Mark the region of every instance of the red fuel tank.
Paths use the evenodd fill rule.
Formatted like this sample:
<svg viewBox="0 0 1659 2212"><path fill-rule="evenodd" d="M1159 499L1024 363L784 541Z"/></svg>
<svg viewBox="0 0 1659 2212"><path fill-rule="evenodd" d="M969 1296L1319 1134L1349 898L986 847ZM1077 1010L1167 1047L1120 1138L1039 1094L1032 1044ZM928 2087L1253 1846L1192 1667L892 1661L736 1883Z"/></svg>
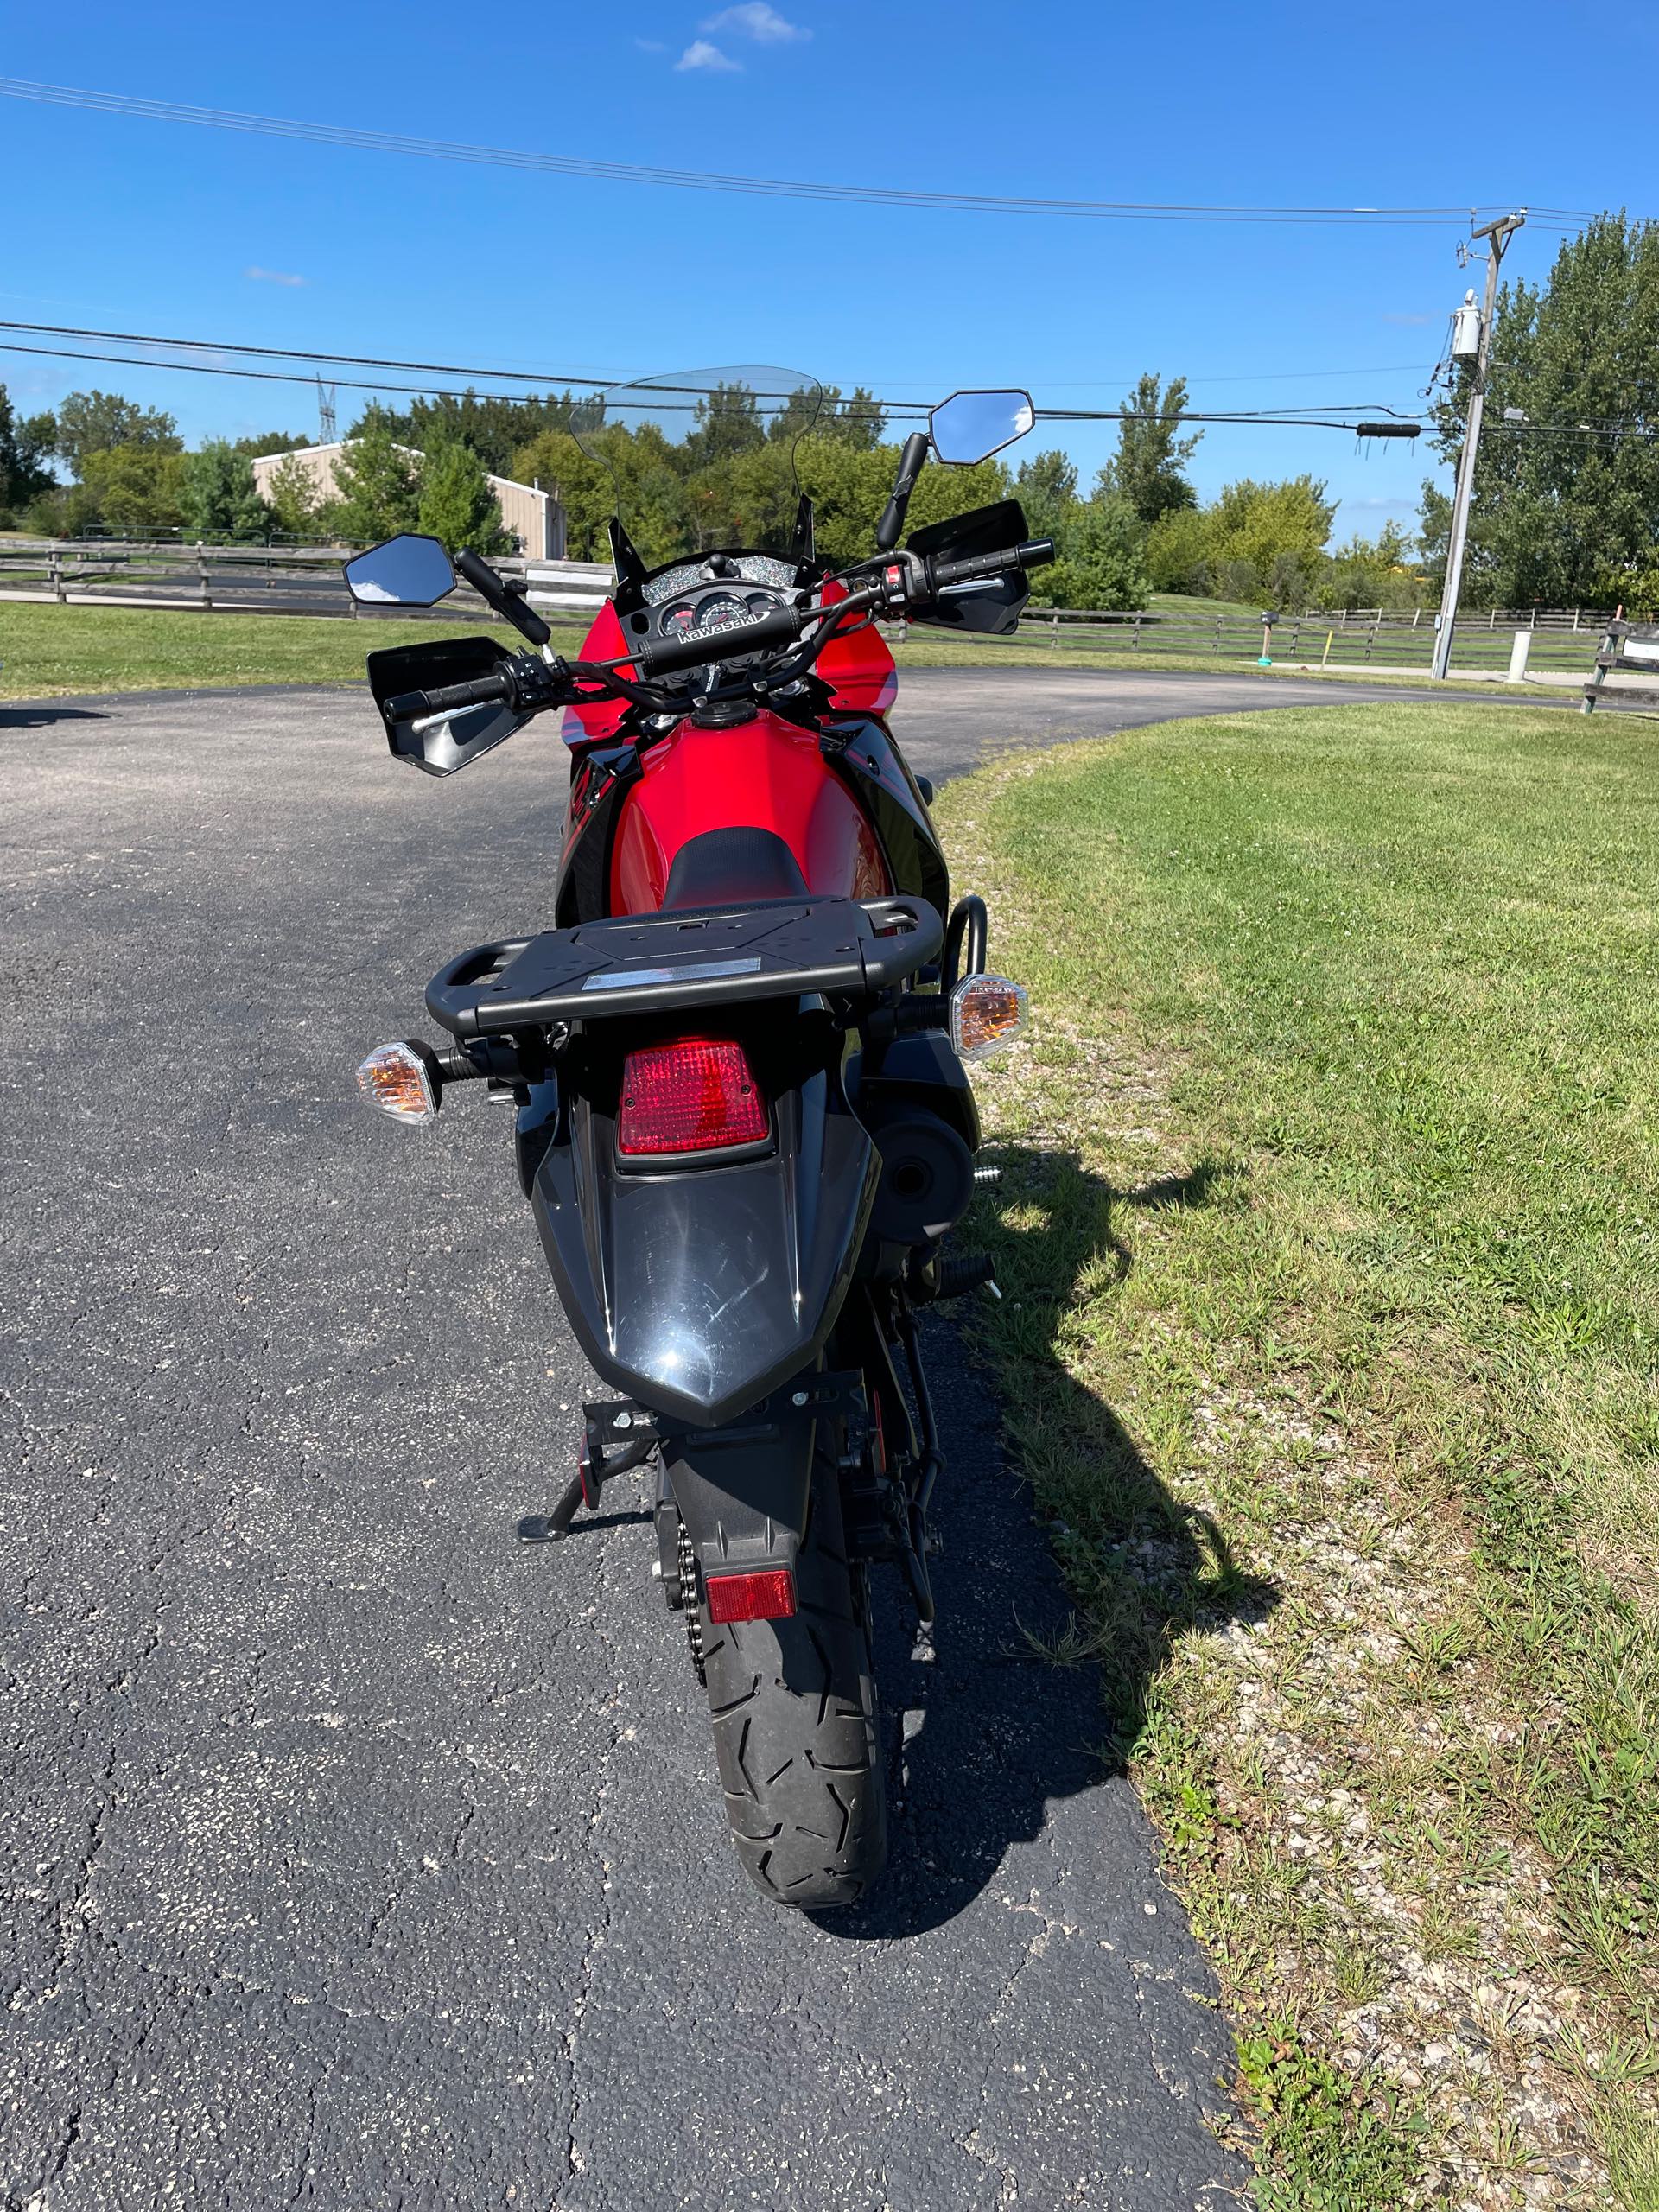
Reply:
<svg viewBox="0 0 1659 2212"><path fill-rule="evenodd" d="M772 832L787 844L813 893L863 899L880 896L893 888L875 833L847 785L827 766L813 734L763 709L750 720L728 729L701 729L688 722L644 752L641 777L626 792L612 853L609 905L613 914L658 911L676 855L690 840L711 831L752 826Z"/></svg>

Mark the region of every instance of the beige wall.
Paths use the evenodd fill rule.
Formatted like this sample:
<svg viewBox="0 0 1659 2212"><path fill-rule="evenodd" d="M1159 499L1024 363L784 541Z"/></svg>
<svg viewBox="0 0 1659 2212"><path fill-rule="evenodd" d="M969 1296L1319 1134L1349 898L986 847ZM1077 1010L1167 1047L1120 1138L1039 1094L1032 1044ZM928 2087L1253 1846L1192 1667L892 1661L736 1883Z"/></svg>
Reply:
<svg viewBox="0 0 1659 2212"><path fill-rule="evenodd" d="M561 557L563 549L563 512L550 493L491 474L486 478L494 494L504 528L513 537L524 557L537 560ZM343 442L255 458L251 464L256 486L262 497L269 499L271 478L284 463L291 460L305 470L321 501L338 497L337 465L345 448Z"/></svg>

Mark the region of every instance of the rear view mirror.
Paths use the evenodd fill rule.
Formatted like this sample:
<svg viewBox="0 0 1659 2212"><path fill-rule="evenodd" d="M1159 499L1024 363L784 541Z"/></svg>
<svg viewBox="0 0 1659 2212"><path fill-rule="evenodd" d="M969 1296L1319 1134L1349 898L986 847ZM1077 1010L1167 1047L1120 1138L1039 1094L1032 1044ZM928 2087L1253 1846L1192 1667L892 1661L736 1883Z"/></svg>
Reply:
<svg viewBox="0 0 1659 2212"><path fill-rule="evenodd" d="M1034 425L1034 410L1028 393L1019 391L969 391L957 392L931 411L930 435L940 461L954 465L970 465L985 460L1028 432Z"/></svg>
<svg viewBox="0 0 1659 2212"><path fill-rule="evenodd" d="M363 552L344 564L344 574L353 599L362 604L430 606L455 588L456 579L448 553L438 539L426 535L402 534Z"/></svg>

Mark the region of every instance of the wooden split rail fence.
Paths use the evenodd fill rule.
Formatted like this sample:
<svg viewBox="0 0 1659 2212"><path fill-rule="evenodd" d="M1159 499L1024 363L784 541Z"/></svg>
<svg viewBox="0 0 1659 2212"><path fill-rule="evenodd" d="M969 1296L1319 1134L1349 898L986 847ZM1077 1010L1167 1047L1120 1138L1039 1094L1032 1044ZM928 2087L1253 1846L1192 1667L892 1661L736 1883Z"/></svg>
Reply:
<svg viewBox="0 0 1659 2212"><path fill-rule="evenodd" d="M346 548L220 546L0 539L0 600L350 618L357 613L339 572ZM1045 651L1256 661L1263 651L1263 623L1228 611L1209 615L1196 599L1189 610L1122 613L1060 609L1031 610L1011 639L983 642L1016 659ZM1325 668L1429 667L1434 634L1433 617L1422 611L1371 610L1281 614L1271 623L1267 652L1275 664ZM1541 671L1585 672L1613 619L1610 609L1485 610L1460 620L1454 645L1453 670L1502 671L1518 662ZM608 563L503 560L502 572L524 578L532 606L576 623L597 612L611 585ZM464 587L442 605L473 621L489 615L482 602Z"/></svg>

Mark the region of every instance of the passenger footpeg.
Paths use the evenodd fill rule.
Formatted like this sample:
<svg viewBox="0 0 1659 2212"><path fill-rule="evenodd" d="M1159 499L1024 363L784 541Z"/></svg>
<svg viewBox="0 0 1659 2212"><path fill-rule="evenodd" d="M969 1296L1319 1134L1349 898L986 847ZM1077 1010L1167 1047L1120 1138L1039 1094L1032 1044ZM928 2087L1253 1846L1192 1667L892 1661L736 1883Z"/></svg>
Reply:
<svg viewBox="0 0 1659 2212"><path fill-rule="evenodd" d="M995 1281L995 1262L989 1254L972 1253L944 1256L930 1262L920 1281L912 1286L912 1294L923 1301L931 1302L959 1297L982 1286L986 1287L999 1299L1001 1294Z"/></svg>

